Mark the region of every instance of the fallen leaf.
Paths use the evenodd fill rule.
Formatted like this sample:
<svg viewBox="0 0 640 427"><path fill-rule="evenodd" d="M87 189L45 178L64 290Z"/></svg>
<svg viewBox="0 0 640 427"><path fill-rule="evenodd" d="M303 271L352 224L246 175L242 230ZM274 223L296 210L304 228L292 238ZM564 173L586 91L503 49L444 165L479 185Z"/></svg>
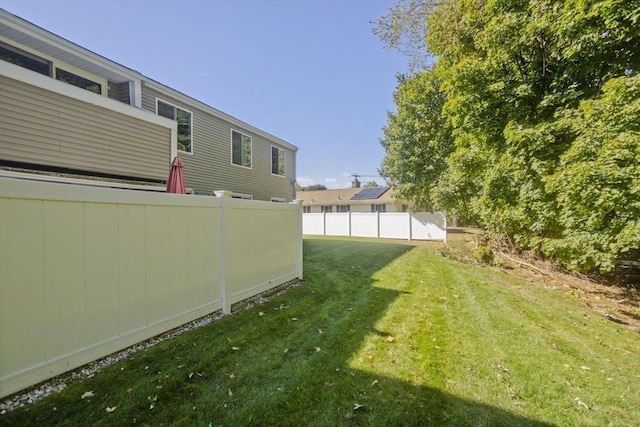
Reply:
<svg viewBox="0 0 640 427"><path fill-rule="evenodd" d="M583 365L582 367L581 365L581 369L589 371L592 370L588 367Z"/></svg>
<svg viewBox="0 0 640 427"><path fill-rule="evenodd" d="M371 385L373 386L377 384L378 384L378 380L374 380L372 384Z"/></svg>
<svg viewBox="0 0 640 427"><path fill-rule="evenodd" d="M319 347L314 347L316 352L320 352L321 350L321 348Z"/></svg>
<svg viewBox="0 0 640 427"><path fill-rule="evenodd" d="M264 312L260 311L259 314L259 316L263 316L266 314Z"/></svg>
<svg viewBox="0 0 640 427"><path fill-rule="evenodd" d="M579 406L582 406L588 410L590 409L589 406L582 401L581 400L579 397L577 397L573 400L575 400Z"/></svg>
<svg viewBox="0 0 640 427"><path fill-rule="evenodd" d="M232 397L233 395L233 393L231 389L229 389L228 392L229 397Z"/></svg>
<svg viewBox="0 0 640 427"><path fill-rule="evenodd" d="M299 319L296 318L292 318L292 321L296 321Z"/></svg>
<svg viewBox="0 0 640 427"><path fill-rule="evenodd" d="M395 339L391 336L389 335L383 339L387 342L393 342L394 340Z"/></svg>
<svg viewBox="0 0 640 427"><path fill-rule="evenodd" d="M232 347L233 352L234 351L237 351L241 348L237 347Z"/></svg>
<svg viewBox="0 0 640 427"><path fill-rule="evenodd" d="M355 402L353 410L357 410L363 407L363 405L356 403Z"/></svg>
<svg viewBox="0 0 640 427"><path fill-rule="evenodd" d="M151 410L155 407L154 403L153 405L152 403L149 408Z"/></svg>
<svg viewBox="0 0 640 427"><path fill-rule="evenodd" d="M230 374L229 378L231 379L235 379L236 377L235 373L231 373L233 374Z"/></svg>
<svg viewBox="0 0 640 427"><path fill-rule="evenodd" d="M323 334L323 333L322 329L318 328L318 332L319 334Z"/></svg>
<svg viewBox="0 0 640 427"><path fill-rule="evenodd" d="M128 388L127 391L129 394L134 390L132 388Z"/></svg>
<svg viewBox="0 0 640 427"><path fill-rule="evenodd" d="M191 372L188 377L189 377L190 380L193 376L194 374L195 373Z"/></svg>
<svg viewBox="0 0 640 427"><path fill-rule="evenodd" d="M94 393L92 391L88 391L84 393L83 393L81 397L82 399L86 399L89 398L94 397Z"/></svg>
<svg viewBox="0 0 640 427"><path fill-rule="evenodd" d="M115 407L107 407L106 410L107 413L111 413L115 411L117 407L113 406Z"/></svg>

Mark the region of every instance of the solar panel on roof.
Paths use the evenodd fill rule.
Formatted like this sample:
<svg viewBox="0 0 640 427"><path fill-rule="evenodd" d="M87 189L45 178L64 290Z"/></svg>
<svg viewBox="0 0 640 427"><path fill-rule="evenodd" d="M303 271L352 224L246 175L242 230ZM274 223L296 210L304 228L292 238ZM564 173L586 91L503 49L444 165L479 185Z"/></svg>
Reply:
<svg viewBox="0 0 640 427"><path fill-rule="evenodd" d="M368 187L359 192L352 197L351 200L357 200L376 199L383 195L390 187Z"/></svg>

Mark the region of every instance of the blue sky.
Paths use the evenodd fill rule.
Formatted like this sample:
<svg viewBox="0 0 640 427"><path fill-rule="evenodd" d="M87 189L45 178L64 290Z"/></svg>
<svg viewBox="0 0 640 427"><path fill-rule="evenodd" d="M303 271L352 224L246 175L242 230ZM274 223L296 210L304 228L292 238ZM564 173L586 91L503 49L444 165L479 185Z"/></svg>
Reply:
<svg viewBox="0 0 640 427"><path fill-rule="evenodd" d="M379 143L387 112L394 110L392 95L396 85L396 73L407 71L406 58L394 51L387 51L372 31L371 21L382 15L395 4L395 0L188 0L179 1L133 0L1 0L2 8L39 26L298 146L297 179L300 185L323 184L330 188L344 188L350 186L351 174L376 175L385 152ZM382 178L364 178L371 179L383 184Z"/></svg>

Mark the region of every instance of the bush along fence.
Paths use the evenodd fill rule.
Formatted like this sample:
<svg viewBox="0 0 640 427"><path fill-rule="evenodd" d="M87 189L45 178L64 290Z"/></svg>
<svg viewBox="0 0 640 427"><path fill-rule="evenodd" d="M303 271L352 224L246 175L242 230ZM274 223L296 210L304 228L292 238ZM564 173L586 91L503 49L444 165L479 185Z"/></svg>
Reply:
<svg viewBox="0 0 640 427"><path fill-rule="evenodd" d="M441 240L446 242L447 223L445 214L440 212L429 213L425 212L417 213L383 213L377 212L371 213L348 212L344 213L303 213L303 234L311 235L346 236L416 240Z"/></svg>
<svg viewBox="0 0 640 427"><path fill-rule="evenodd" d="M280 203L232 199L229 192L217 192L215 197L178 195L0 178L0 398L216 311L230 312L232 304L302 276L302 210L300 202Z"/></svg>

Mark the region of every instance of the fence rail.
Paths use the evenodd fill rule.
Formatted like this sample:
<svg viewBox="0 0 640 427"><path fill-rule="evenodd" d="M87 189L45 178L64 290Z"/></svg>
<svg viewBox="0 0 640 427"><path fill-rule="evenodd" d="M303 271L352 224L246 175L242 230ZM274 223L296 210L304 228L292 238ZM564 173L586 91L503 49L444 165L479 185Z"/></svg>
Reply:
<svg viewBox="0 0 640 427"><path fill-rule="evenodd" d="M349 212L345 213L303 213L303 233L307 235L319 235L365 237L416 240L441 240L446 241L446 235L447 227L445 214L440 212L429 213L425 212L419 213L382 213L378 212L372 213Z"/></svg>
<svg viewBox="0 0 640 427"><path fill-rule="evenodd" d="M0 178L0 398L218 310L229 313L232 304L293 279L302 277L302 205L232 199L228 192L219 192L216 197L177 195Z"/></svg>

